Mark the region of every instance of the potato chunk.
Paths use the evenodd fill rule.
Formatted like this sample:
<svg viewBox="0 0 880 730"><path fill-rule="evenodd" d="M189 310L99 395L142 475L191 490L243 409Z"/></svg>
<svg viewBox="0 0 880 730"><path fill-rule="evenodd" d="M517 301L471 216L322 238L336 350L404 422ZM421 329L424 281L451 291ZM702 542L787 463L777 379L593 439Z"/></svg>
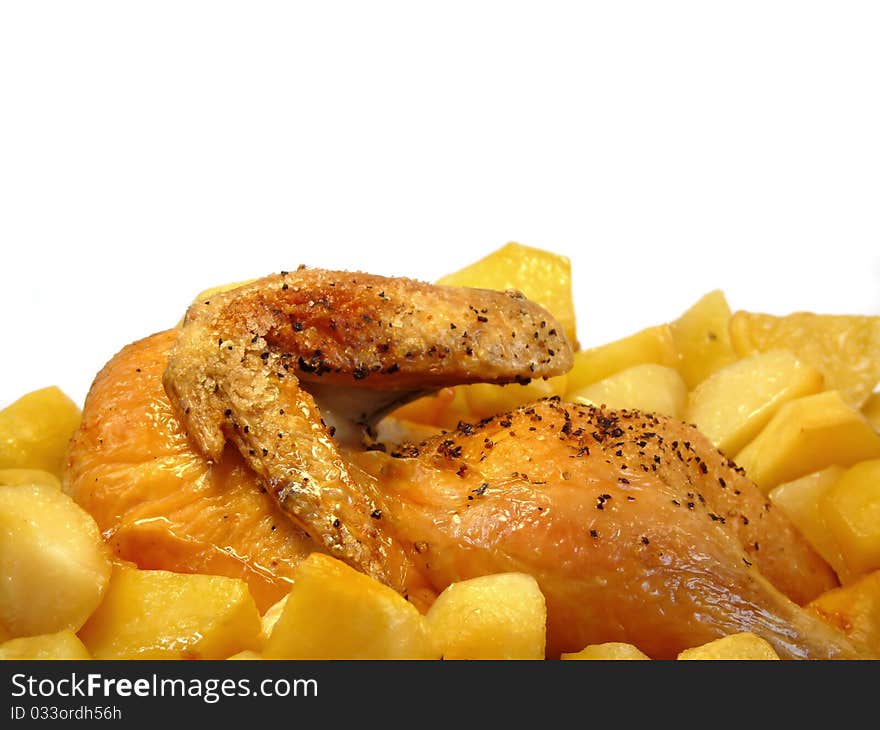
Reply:
<svg viewBox="0 0 880 730"><path fill-rule="evenodd" d="M868 398L862 408L862 413L875 429L875 430L880 431L880 392L875 392Z"/></svg>
<svg viewBox="0 0 880 730"><path fill-rule="evenodd" d="M859 461L880 457L880 436L857 410L848 405L837 391L828 391L794 400L783 405L760 434L735 456L735 461L762 490L767 492L777 485L835 464L848 467Z"/></svg>
<svg viewBox="0 0 880 730"><path fill-rule="evenodd" d="M651 363L672 367L677 367L679 356L670 327L665 324L647 328L627 337L602 345L575 353L573 366L568 375L568 393L577 392L586 386L604 379L616 373L636 365Z"/></svg>
<svg viewBox="0 0 880 730"><path fill-rule="evenodd" d="M880 571L875 571L848 585L825 592L807 605L825 620L839 629L853 640L868 647L880 657Z"/></svg>
<svg viewBox="0 0 880 730"><path fill-rule="evenodd" d="M566 257L547 251L513 242L509 242L485 257L456 272L444 276L436 282L442 285L491 289L503 291L513 289L522 292L526 297L547 309L560 323L573 347L577 348L576 323L572 287L570 260Z"/></svg>
<svg viewBox="0 0 880 730"><path fill-rule="evenodd" d="M801 359L817 368L824 376L827 388L839 390L845 401L858 409L880 381L880 316L823 315L805 312L796 313L785 316L777 316L740 311L731 316L730 327L731 343L740 357L777 348L790 350Z"/></svg>
<svg viewBox="0 0 880 730"><path fill-rule="evenodd" d="M260 634L261 644L264 645L268 642L269 638L283 611L287 601L287 596L284 597L268 608L261 618L261 629Z"/></svg>
<svg viewBox="0 0 880 730"><path fill-rule="evenodd" d="M844 473L822 497L822 510L828 525L842 552L847 566L857 575L880 569L880 458L862 462L853 466Z"/></svg>
<svg viewBox="0 0 880 730"><path fill-rule="evenodd" d="M680 358L678 368L688 388L692 389L712 373L737 359L729 338L729 323L731 312L722 290L715 290L705 295L670 325L675 345L678 350Z"/></svg>
<svg viewBox="0 0 880 730"><path fill-rule="evenodd" d="M55 385L25 394L0 412L0 468L25 468L46 470L60 479L63 471L67 445L81 419L80 408Z"/></svg>
<svg viewBox="0 0 880 730"><path fill-rule="evenodd" d="M261 660L264 658L260 653L253 650L244 650L226 658L229 660L242 660L246 661L257 660Z"/></svg>
<svg viewBox="0 0 880 730"><path fill-rule="evenodd" d="M847 582L851 577L851 570L847 567L840 548L829 528L821 505L823 496L845 472L844 468L837 466L830 466L825 469L779 485L769 492L770 501L782 510L815 549L833 568L842 582Z"/></svg>
<svg viewBox="0 0 880 730"><path fill-rule="evenodd" d="M24 659L29 660L82 660L91 658L85 646L72 630L67 629L56 633L17 638L0 644L0 660Z"/></svg>
<svg viewBox="0 0 880 730"><path fill-rule="evenodd" d="M28 636L53 633L65 629L79 629L101 600L111 572L109 553L93 518L57 488L48 486L1 486L0 491L0 621L13 636Z"/></svg>
<svg viewBox="0 0 880 730"><path fill-rule="evenodd" d="M616 409L635 409L680 418L684 410L687 398L687 387L676 369L661 365L647 363L626 369L576 391L569 391L567 398L596 405L604 405Z"/></svg>
<svg viewBox="0 0 880 730"><path fill-rule="evenodd" d="M504 573L479 577L452 584L442 591L426 615L429 629L444 659L506 659L535 660L544 658L546 634L546 607L544 597L534 577L521 573Z"/></svg>
<svg viewBox="0 0 880 730"><path fill-rule="evenodd" d="M533 380L524 385L515 383L504 385L481 383L456 387L463 391L469 411L469 420L474 421L510 411L539 399L562 395L566 392L567 376L562 375L554 377Z"/></svg>
<svg viewBox="0 0 880 730"><path fill-rule="evenodd" d="M430 640L422 614L394 590L327 555L313 553L296 568L293 586L263 651L265 659L426 659L439 658L439 653Z"/></svg>
<svg viewBox="0 0 880 730"><path fill-rule="evenodd" d="M792 353L782 350L772 350L736 361L718 370L698 385L689 395L684 420L695 425L724 453L731 456L737 453L759 433L783 403L807 395L818 393L823 387L823 377L817 369L800 361Z"/></svg>
<svg viewBox="0 0 880 730"><path fill-rule="evenodd" d="M753 633L749 632L743 632L730 635L681 652L677 658L681 660L779 660L779 657L769 642Z"/></svg>
<svg viewBox="0 0 880 730"><path fill-rule="evenodd" d="M609 642L601 644L589 645L579 652L562 654L560 658L564 660L649 660L650 658L635 646L631 644L619 642Z"/></svg>
<svg viewBox="0 0 880 730"><path fill-rule="evenodd" d="M60 490L61 486L60 480L53 474L47 471L39 469L17 468L9 468L7 469L0 469L0 486L14 486L25 485L29 486L38 485L49 486Z"/></svg>
<svg viewBox="0 0 880 730"><path fill-rule="evenodd" d="M160 570L140 570L128 565L116 565L105 598L80 632L80 637L96 659L223 659L242 650L259 648L260 617L255 603L244 580L222 576L174 573Z"/></svg>

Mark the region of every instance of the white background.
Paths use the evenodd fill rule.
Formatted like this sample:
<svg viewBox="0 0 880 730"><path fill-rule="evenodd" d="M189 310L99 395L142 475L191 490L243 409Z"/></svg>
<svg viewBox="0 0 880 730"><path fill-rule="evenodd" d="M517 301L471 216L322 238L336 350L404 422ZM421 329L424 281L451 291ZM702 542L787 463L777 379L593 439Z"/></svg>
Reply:
<svg viewBox="0 0 880 730"><path fill-rule="evenodd" d="M564 253L573 260L581 344L597 344L676 316L706 291L721 286L734 309L880 313L880 5L872 2L479 2L125 2L3 2L0 6L0 230L3 330L0 406L35 388L57 383L80 404L96 371L124 344L175 323L194 294L206 287L305 264L435 279L512 240Z"/></svg>

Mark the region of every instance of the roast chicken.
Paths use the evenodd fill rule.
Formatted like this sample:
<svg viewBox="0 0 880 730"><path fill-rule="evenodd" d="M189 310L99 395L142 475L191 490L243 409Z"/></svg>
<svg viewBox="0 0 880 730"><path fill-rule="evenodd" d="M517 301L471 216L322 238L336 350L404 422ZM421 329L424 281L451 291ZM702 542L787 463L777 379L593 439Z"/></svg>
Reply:
<svg viewBox="0 0 880 730"><path fill-rule="evenodd" d="M588 406L547 399L415 443L377 444L373 425L398 404L440 387L471 382L521 383L566 372L572 365L572 348L554 317L519 293L431 286L411 280L311 269L276 274L192 305L182 326L124 347L99 373L86 399L82 424L70 448L65 488L95 517L117 554L147 568L234 575L245 579L262 609L285 594L296 565L312 551L328 552L400 592L424 611L450 583L489 573L519 571L535 576L548 602L548 658L606 641L629 641L654 658L673 658L682 650L734 632L751 631L767 639L783 658L854 658L866 651L801 606L837 584L834 572L752 482L692 426L653 414Z"/></svg>

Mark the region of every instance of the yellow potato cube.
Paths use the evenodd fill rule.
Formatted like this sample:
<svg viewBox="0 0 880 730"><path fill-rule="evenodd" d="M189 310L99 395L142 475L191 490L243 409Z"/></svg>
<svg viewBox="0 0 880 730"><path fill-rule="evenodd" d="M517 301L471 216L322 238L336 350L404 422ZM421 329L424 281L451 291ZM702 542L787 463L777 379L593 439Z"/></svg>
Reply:
<svg viewBox="0 0 880 730"><path fill-rule="evenodd" d="M769 642L753 633L749 632L743 632L726 636L699 646L682 651L677 658L681 660L779 660L779 656Z"/></svg>
<svg viewBox="0 0 880 730"><path fill-rule="evenodd" d="M857 575L880 569L880 458L858 463L846 471L822 497L822 510L831 532L839 545L847 566Z"/></svg>
<svg viewBox="0 0 880 730"><path fill-rule="evenodd" d="M251 650L244 650L226 658L229 660L244 660L248 661L253 660L262 660L263 656L258 652Z"/></svg>
<svg viewBox="0 0 880 730"><path fill-rule="evenodd" d="M268 608L261 618L261 629L260 633L261 645L263 646L267 643L270 636L287 603L287 596L284 597Z"/></svg>
<svg viewBox="0 0 880 730"><path fill-rule="evenodd" d="M793 400L781 407L761 433L736 455L735 461L765 493L779 484L833 465L850 466L859 461L880 457L880 436L857 410L848 405L837 391L827 391Z"/></svg>
<svg viewBox="0 0 880 730"><path fill-rule="evenodd" d="M686 385L677 370L666 366L648 363L626 369L576 391L569 391L568 398L577 402L606 406L616 409L634 409L666 415L675 418L680 418L684 410L688 394Z"/></svg>
<svg viewBox="0 0 880 730"><path fill-rule="evenodd" d="M835 626L853 640L867 647L880 657L880 571L875 571L848 585L825 592L807 605L829 623Z"/></svg>
<svg viewBox="0 0 880 730"><path fill-rule="evenodd" d="M105 598L78 635L96 659L223 659L244 649L259 649L260 614L244 580L222 576L174 573L160 570L140 570L128 565L116 565Z"/></svg>
<svg viewBox="0 0 880 730"><path fill-rule="evenodd" d="M0 660L22 659L27 660L80 660L91 659L88 651L82 642L73 631L67 629L56 633L25 637L10 640L0 645Z"/></svg>
<svg viewBox="0 0 880 730"><path fill-rule="evenodd" d="M419 441L432 435L439 429L454 429L459 422L472 423L488 417L507 412L526 404L544 398L564 395L566 391L567 375L562 375L545 379L535 379L524 385L514 383L503 385L479 383L442 389L435 393L418 399L393 411L393 418L405 424L416 424L430 427L433 431L419 433L419 429L411 429Z"/></svg>
<svg viewBox="0 0 880 730"><path fill-rule="evenodd" d="M64 467L67 445L81 419L80 408L57 387L51 386L25 394L0 412L0 468L24 468L45 470L60 478Z"/></svg>
<svg viewBox="0 0 880 730"><path fill-rule="evenodd" d="M824 495L844 473L844 468L837 466L830 466L825 469L779 485L770 491L768 495L772 503L780 508L821 556L832 566L842 583L851 579L851 571L845 563L840 547L828 527L821 504Z"/></svg>
<svg viewBox="0 0 880 730"><path fill-rule="evenodd" d="M868 421L876 430L880 431L880 392L876 392L871 394L866 401L862 408L862 412Z"/></svg>
<svg viewBox="0 0 880 730"><path fill-rule="evenodd" d="M111 572L109 552L92 517L57 488L48 486L0 486L0 621L14 637L53 633L65 629L79 629L101 600Z"/></svg>
<svg viewBox="0 0 880 730"><path fill-rule="evenodd" d="M546 607L544 597L535 579L529 575L520 573L503 573L483 576L454 583L443 590L426 614L429 630L446 660L508 659L535 660L544 658L546 637Z"/></svg>
<svg viewBox="0 0 880 730"><path fill-rule="evenodd" d="M822 372L828 389L839 390L845 401L857 408L861 406L880 381L880 316L823 315L805 312L777 316L739 311L730 319L730 334L733 347L740 357L777 348L789 350L798 357Z"/></svg>
<svg viewBox="0 0 880 730"><path fill-rule="evenodd" d="M669 324L665 324L647 328L627 337L602 345L575 353L573 366L568 375L568 394L576 392L587 386L633 366L648 363L652 363L676 368L680 359Z"/></svg>
<svg viewBox="0 0 880 730"><path fill-rule="evenodd" d="M600 644L590 645L575 653L563 653L560 658L564 660L649 660L650 658L635 646L631 644L619 642L609 642Z"/></svg>
<svg viewBox="0 0 880 730"><path fill-rule="evenodd" d="M797 359L792 353L782 350L773 350L736 361L718 370L703 381L689 394L684 420L697 426L723 453L733 456L757 436L783 403L807 395L818 393L823 388L823 377L819 371Z"/></svg>
<svg viewBox="0 0 880 730"><path fill-rule="evenodd" d="M565 395L567 380L566 374L550 378L533 380L524 385L517 384L497 385L483 383L461 386L457 388L463 391L469 410L469 422L478 421L484 418L507 412L526 404L544 398Z"/></svg>
<svg viewBox="0 0 880 730"><path fill-rule="evenodd" d="M678 368L689 389L693 388L713 372L733 362L737 357L730 342L729 323L731 312L722 290L714 290L704 296L670 325L674 342L680 357Z"/></svg>
<svg viewBox="0 0 880 730"><path fill-rule="evenodd" d="M430 426L439 429L453 429L460 421L469 422L475 420L472 416L465 389L461 387L445 387L434 393L417 399L396 409L393 413L394 418L408 422Z"/></svg>
<svg viewBox="0 0 880 730"><path fill-rule="evenodd" d="M458 271L442 277L437 283L442 285L500 290L518 290L528 298L544 307L559 321L573 347L577 348L576 322L572 291L571 267L569 258L545 250L510 242L483 258Z"/></svg>
<svg viewBox="0 0 880 730"><path fill-rule="evenodd" d="M0 469L0 486L14 486L25 485L29 486L38 485L49 486L60 490L61 484L57 476L47 471L39 469L17 468L9 468L5 469Z"/></svg>
<svg viewBox="0 0 880 730"><path fill-rule="evenodd" d="M265 659L439 659L439 652L433 645L426 629L424 616L410 603L392 589L327 555L313 553L296 568L292 590L263 650Z"/></svg>

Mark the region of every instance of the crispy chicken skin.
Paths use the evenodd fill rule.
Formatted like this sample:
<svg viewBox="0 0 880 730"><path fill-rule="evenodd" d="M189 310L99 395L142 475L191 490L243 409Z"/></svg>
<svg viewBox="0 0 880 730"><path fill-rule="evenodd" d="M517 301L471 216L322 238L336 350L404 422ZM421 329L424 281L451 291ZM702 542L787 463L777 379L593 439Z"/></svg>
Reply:
<svg viewBox="0 0 880 730"><path fill-rule="evenodd" d="M415 548L414 559L436 590L463 579L494 572L523 571L536 577L548 602L548 655L578 650L591 643L622 641L632 643L655 658L674 658L680 650L738 631L753 631L772 642L780 656L791 658L831 658L857 655L844 637L798 606L837 584L833 573L778 510L693 427L664 417L545 400L475 425L462 424L456 431L389 454L372 451L349 455L382 490L382 529Z"/></svg>
<svg viewBox="0 0 880 730"><path fill-rule="evenodd" d="M334 432L321 401L335 391L353 399L353 420L366 425L400 400L420 391L461 382L511 382L563 372L571 366L571 349L551 315L515 294L435 287L406 280L305 269L273 276L192 306L172 348L168 333L128 347L101 372L86 402L83 425L71 451L68 488L90 511L103 510L99 523L112 537L143 512L156 522L176 499L167 481L154 499L150 479L157 454L181 491L202 495L204 474L238 473L228 494L240 501L249 488L248 524L261 525L260 512L286 521L284 539L265 544L277 566L295 565L310 549L326 550L400 591L422 609L452 581L512 569L534 575L548 600L548 657L605 641L630 641L655 658L674 657L679 651L735 631L752 631L768 639L784 658L849 658L863 655L843 635L799 606L837 583L831 570L761 492L690 425L647 414L608 410L548 400L415 444L368 451ZM208 543L256 555L245 533L221 531L198 543L209 553ZM114 431L119 455L101 451L108 428ZM222 501L226 484L209 480L211 497ZM130 372L145 356L153 364L135 377ZM254 561L271 576L265 551ZM138 488L122 486L125 468ZM188 524L170 518L182 536ZM116 480L95 488L108 473Z"/></svg>

